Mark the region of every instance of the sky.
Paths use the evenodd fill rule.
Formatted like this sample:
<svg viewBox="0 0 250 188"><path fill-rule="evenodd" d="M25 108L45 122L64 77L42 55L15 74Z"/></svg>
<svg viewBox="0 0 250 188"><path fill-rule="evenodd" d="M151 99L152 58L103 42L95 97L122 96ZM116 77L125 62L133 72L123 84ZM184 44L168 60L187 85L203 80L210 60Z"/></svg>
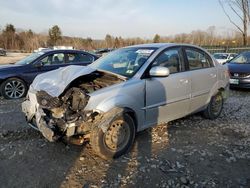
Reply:
<svg viewBox="0 0 250 188"><path fill-rule="evenodd" d="M194 30L207 30L211 25L224 32L231 30L235 30L235 27L229 22L217 0L0 0L0 28L3 29L7 23L13 24L16 28L27 29L31 29L38 33L46 33L53 25L57 25L61 28L63 35L77 37L90 37L96 39L103 39L107 33L116 36L121 36L125 38L132 37L151 38L156 34L163 36L173 35L183 33L189 33Z"/></svg>

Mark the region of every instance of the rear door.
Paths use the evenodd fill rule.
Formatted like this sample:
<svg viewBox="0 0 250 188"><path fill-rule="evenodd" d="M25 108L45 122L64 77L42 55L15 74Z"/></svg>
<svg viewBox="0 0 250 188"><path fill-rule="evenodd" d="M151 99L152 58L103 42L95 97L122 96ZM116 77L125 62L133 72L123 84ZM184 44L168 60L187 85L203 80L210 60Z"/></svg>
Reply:
<svg viewBox="0 0 250 188"><path fill-rule="evenodd" d="M155 77L146 79L146 127L156 124L173 120L184 116L188 113L190 102L191 86L190 82L189 73L184 71L184 60L181 46L176 48L167 49L160 54L155 60L150 67L156 66L160 66L167 67L170 71L170 75L167 77Z"/></svg>
<svg viewBox="0 0 250 188"><path fill-rule="evenodd" d="M186 58L188 62L188 68L190 73L191 79L191 88L192 92L191 95L190 112L198 111L201 110L209 99L209 94L213 86L216 84L217 80L217 71L210 56L205 52L197 48L191 47L187 47L186 46L185 51Z"/></svg>

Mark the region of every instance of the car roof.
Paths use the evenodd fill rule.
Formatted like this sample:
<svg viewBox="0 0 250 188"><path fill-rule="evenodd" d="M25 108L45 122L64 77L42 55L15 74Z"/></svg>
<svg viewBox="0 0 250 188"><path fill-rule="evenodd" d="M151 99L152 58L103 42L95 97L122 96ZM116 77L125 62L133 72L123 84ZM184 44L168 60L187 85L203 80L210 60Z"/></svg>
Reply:
<svg viewBox="0 0 250 188"><path fill-rule="evenodd" d="M64 51L71 52L69 51L74 52L86 52L82 50L68 49L44 49L46 50L42 50L42 52L60 52L61 51L66 52Z"/></svg>
<svg viewBox="0 0 250 188"><path fill-rule="evenodd" d="M144 48L159 48L166 47L164 48L175 46L186 46L198 48L202 49L200 47L195 45L183 43L148 43L146 44L142 44L134 45L126 47L125 48L135 47L136 49L136 47L141 48L139 47Z"/></svg>
<svg viewBox="0 0 250 188"><path fill-rule="evenodd" d="M45 53L58 52L82 52L80 53L84 52L92 55L97 57L95 53L94 55L93 53L82 50L70 49L47 49L40 51L37 53L42 52L45 54Z"/></svg>

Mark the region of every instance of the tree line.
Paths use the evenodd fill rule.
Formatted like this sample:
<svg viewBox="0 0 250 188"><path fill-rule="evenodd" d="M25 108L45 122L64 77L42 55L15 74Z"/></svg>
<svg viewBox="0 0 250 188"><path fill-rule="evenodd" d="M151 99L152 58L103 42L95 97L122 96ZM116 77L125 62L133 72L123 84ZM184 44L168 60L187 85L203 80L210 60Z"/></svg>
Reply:
<svg viewBox="0 0 250 188"><path fill-rule="evenodd" d="M182 43L187 43L194 44L202 46L238 46L243 45L242 37L241 33L236 31L232 32L223 33L219 33L216 27L212 26L205 31L199 30L193 31L190 33L184 33L178 34L171 36L161 36L157 34L151 39L147 39L138 37L134 38L123 38L120 36L114 36L107 34L104 39L100 40L96 40L89 37L88 38L74 37L64 36L59 26L57 24L49 29L47 34L42 34L36 33L30 29L29 30L17 31L13 24L7 24L0 32L0 47L9 50L18 50L30 52L40 47L65 46L72 46L77 49L89 50L89 51L102 48L118 48L130 45L149 43L169 42ZM250 38L247 38L247 41L250 41Z"/></svg>

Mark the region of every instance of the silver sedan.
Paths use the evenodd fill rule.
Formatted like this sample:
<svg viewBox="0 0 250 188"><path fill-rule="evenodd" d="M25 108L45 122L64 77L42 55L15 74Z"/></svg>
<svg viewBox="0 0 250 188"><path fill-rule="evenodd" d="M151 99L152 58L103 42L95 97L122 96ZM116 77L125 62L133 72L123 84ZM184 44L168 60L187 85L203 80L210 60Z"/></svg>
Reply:
<svg viewBox="0 0 250 188"><path fill-rule="evenodd" d="M29 90L27 100L21 105L30 125L40 131L48 141L55 141L60 138L79 143L89 142L96 153L103 158L115 158L129 151L134 141L136 132L141 131L155 125L177 119L193 113L202 111L205 117L212 120L218 117L221 113L228 88L229 77L227 67L218 64L208 52L196 46L184 44L145 44L122 48L112 52L86 67L70 66L42 74L36 77Z"/></svg>

